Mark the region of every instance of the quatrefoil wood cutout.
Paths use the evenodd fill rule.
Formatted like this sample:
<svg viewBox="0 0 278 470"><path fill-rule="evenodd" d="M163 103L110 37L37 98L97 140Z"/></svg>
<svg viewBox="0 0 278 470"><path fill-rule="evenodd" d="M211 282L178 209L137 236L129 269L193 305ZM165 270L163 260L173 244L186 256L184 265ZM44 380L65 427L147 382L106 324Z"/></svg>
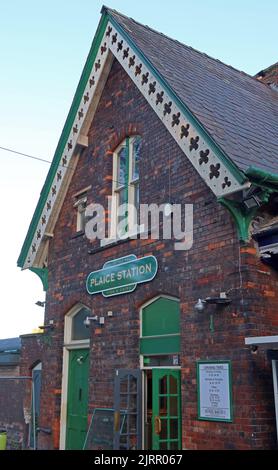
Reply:
<svg viewBox="0 0 278 470"><path fill-rule="evenodd" d="M148 93L150 96L153 92L154 94L156 90L156 81L153 81L155 82L149 84L149 89Z"/></svg>
<svg viewBox="0 0 278 470"><path fill-rule="evenodd" d="M37 232L37 240L41 238L41 230L40 228Z"/></svg>
<svg viewBox="0 0 278 470"><path fill-rule="evenodd" d="M187 126L182 125L181 127L180 138L182 139L184 137L188 137L189 133L189 131L190 125L188 124L185 125Z"/></svg>
<svg viewBox="0 0 278 470"><path fill-rule="evenodd" d="M112 31L112 27L110 26L109 26L106 33L106 37L110 37Z"/></svg>
<svg viewBox="0 0 278 470"><path fill-rule="evenodd" d="M178 114L173 114L172 119L172 127L176 126L174 125L179 125L180 121L180 112L176 113Z"/></svg>
<svg viewBox="0 0 278 470"><path fill-rule="evenodd" d="M128 46L125 50L124 48L123 55L123 60L128 57L129 53L129 48Z"/></svg>
<svg viewBox="0 0 278 470"><path fill-rule="evenodd" d="M61 180L62 176L62 174L61 169L57 174L57 181Z"/></svg>
<svg viewBox="0 0 278 470"><path fill-rule="evenodd" d="M118 53L121 49L122 51L123 45L123 40L122 40L118 42L117 47L117 51Z"/></svg>
<svg viewBox="0 0 278 470"><path fill-rule="evenodd" d="M72 149L73 145L72 144L72 140L70 140L67 145L68 149L68 151Z"/></svg>
<svg viewBox="0 0 278 470"><path fill-rule="evenodd" d="M42 225L44 225L46 222L46 217L47 216L43 215L41 221L42 221Z"/></svg>
<svg viewBox="0 0 278 470"><path fill-rule="evenodd" d="M215 177L217 179L220 175L220 164L218 163L215 165L210 165L210 171L209 178L212 179Z"/></svg>
<svg viewBox="0 0 278 470"><path fill-rule="evenodd" d="M52 194L53 197L55 195L57 191L56 190L56 185L55 185L51 188Z"/></svg>
<svg viewBox="0 0 278 470"><path fill-rule="evenodd" d="M141 68L142 70L142 63L141 63L135 67L135 76L140 75L142 71Z"/></svg>
<svg viewBox="0 0 278 470"><path fill-rule="evenodd" d="M226 187L230 187L232 183L231 182L227 176L225 177L224 178L224 182L222 184L222 188L225 189Z"/></svg>
<svg viewBox="0 0 278 470"><path fill-rule="evenodd" d="M199 136L195 136L197 137L195 138L192 137L190 140L190 145L189 150L192 151L193 149L197 150L199 146L198 142L199 140Z"/></svg>
<svg viewBox="0 0 278 470"><path fill-rule="evenodd" d="M112 44L116 43L117 39L117 34L116 32L113 36L112 34Z"/></svg>
<svg viewBox="0 0 278 470"><path fill-rule="evenodd" d="M83 96L84 104L89 101L89 93L88 92Z"/></svg>
<svg viewBox="0 0 278 470"><path fill-rule="evenodd" d="M146 72L146 74L143 74L142 77L142 82L141 80L142 85L147 84L148 82L149 72Z"/></svg>
<svg viewBox="0 0 278 470"><path fill-rule="evenodd" d="M129 58L129 68L130 68L135 65L135 55L133 55L133 56Z"/></svg>
<svg viewBox="0 0 278 470"><path fill-rule="evenodd" d="M62 164L64 167L67 163L67 158L65 155L62 160Z"/></svg>
<svg viewBox="0 0 278 470"><path fill-rule="evenodd" d="M101 55L103 55L106 51L107 50L106 41L102 47L101 45Z"/></svg>
<svg viewBox="0 0 278 470"><path fill-rule="evenodd" d="M51 208L51 203L50 199L47 203L47 210L48 212Z"/></svg>
<svg viewBox="0 0 278 470"><path fill-rule="evenodd" d="M99 68L100 70L101 65L100 60L99 58L98 60L95 64L95 70L96 72Z"/></svg>
<svg viewBox="0 0 278 470"><path fill-rule="evenodd" d="M73 128L73 133L78 133L78 128L77 123Z"/></svg>
<svg viewBox="0 0 278 470"><path fill-rule="evenodd" d="M171 113L171 109L172 103L170 100L169 103L165 103L164 106L164 111L163 113L165 117L167 115L165 114L169 114Z"/></svg>
<svg viewBox="0 0 278 470"><path fill-rule="evenodd" d="M200 154L199 165L202 165L203 163L207 164L209 160L208 156L210 151L208 150L210 149L206 149L205 151L202 150L198 153Z"/></svg>
<svg viewBox="0 0 278 470"><path fill-rule="evenodd" d="M161 91L161 93L157 93L156 98L157 98L156 101L156 105L160 104L158 103L163 103L163 99L164 91Z"/></svg>
<svg viewBox="0 0 278 470"><path fill-rule="evenodd" d="M84 116L83 108L82 107L78 113L78 118L79 120L82 119L83 115Z"/></svg>
<svg viewBox="0 0 278 470"><path fill-rule="evenodd" d="M90 77L89 83L90 89L94 84L95 86L95 78L93 75L91 79Z"/></svg>
<svg viewBox="0 0 278 470"><path fill-rule="evenodd" d="M32 253L35 253L36 251L36 244L33 244L32 247Z"/></svg>

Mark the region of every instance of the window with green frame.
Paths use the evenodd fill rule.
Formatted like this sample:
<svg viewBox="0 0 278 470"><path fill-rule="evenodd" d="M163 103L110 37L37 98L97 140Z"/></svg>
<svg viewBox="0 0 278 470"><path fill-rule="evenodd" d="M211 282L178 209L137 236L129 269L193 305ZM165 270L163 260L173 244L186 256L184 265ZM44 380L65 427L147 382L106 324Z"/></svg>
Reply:
<svg viewBox="0 0 278 470"><path fill-rule="evenodd" d="M112 207L113 238L121 238L127 236L131 233L136 233L138 228L139 204L139 165L142 141L140 136L126 137L114 152L113 169L113 189L114 203Z"/></svg>

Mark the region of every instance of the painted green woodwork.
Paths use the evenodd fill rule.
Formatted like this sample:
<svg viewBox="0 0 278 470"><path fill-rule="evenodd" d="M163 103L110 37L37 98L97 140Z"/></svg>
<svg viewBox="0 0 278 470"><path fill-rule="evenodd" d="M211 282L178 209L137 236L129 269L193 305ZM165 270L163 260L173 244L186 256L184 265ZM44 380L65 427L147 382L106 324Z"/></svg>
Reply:
<svg viewBox="0 0 278 470"><path fill-rule="evenodd" d="M83 449L87 431L88 392L89 354L89 350L85 349L78 349L69 352L68 390L67 409L67 421L66 444L66 450L79 450Z"/></svg>
<svg viewBox="0 0 278 470"><path fill-rule="evenodd" d="M181 449L181 397L180 374L180 370L162 369L152 369L152 376L153 389L152 398L152 448L155 450L176 450ZM160 420L161 425L161 429L160 433L157 433L157 420Z"/></svg>
<svg viewBox="0 0 278 470"><path fill-rule="evenodd" d="M165 354L174 354L180 352L180 334L171 336L165 335L149 338L140 338L140 354L147 355L151 355L156 354L154 355Z"/></svg>
<svg viewBox="0 0 278 470"><path fill-rule="evenodd" d="M48 268L44 267L45 268L37 268L34 267L30 268L31 271L37 274L42 282L44 291L47 291L48 287Z"/></svg>
<svg viewBox="0 0 278 470"><path fill-rule="evenodd" d="M19 257L17 263L19 267L23 267L38 224L50 190L58 168L64 149L73 126L76 115L85 90L86 85L89 79L92 68L101 42L108 22L108 16L104 15L101 19L90 49L76 92L61 135L45 182L41 192L39 200L37 205Z"/></svg>
<svg viewBox="0 0 278 470"><path fill-rule="evenodd" d="M17 262L19 267L23 267L29 251L33 238L54 179L66 144L69 136L87 83L98 51L99 46L102 40L108 21L121 33L124 38L134 49L136 53L151 71L154 76L160 82L171 98L182 111L187 118L189 122L193 124L201 137L206 140L215 154L231 172L240 184L246 182L246 176L232 161L216 143L203 126L185 104L170 87L167 82L155 68L149 60L136 45L130 37L109 13L106 7L102 8L102 16L90 50L68 115L54 155L54 157L43 187L39 199Z"/></svg>
<svg viewBox="0 0 278 470"><path fill-rule="evenodd" d="M237 230L240 241L248 241L249 237L249 227L251 222L254 218L257 212L258 207L250 209L245 208L244 203L232 200L222 197L218 198L218 200L222 205L228 209L232 216L236 225ZM264 189L260 195L260 199L265 203L267 202L272 191L268 189Z"/></svg>
<svg viewBox="0 0 278 470"><path fill-rule="evenodd" d="M264 187L268 187L269 189L278 190L278 174L270 172L267 172L256 167L252 166L247 169L245 173L252 182L257 182L258 186L263 185Z"/></svg>
<svg viewBox="0 0 278 470"><path fill-rule="evenodd" d="M140 354L157 354L176 353L180 352L180 312L179 303L177 300L161 297L142 309L142 337L140 340Z"/></svg>

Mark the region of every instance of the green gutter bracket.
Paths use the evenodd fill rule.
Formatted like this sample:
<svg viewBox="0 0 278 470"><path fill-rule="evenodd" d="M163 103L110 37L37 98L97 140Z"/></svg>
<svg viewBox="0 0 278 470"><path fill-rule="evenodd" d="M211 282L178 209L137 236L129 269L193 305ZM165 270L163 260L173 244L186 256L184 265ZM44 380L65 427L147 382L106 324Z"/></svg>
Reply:
<svg viewBox="0 0 278 470"><path fill-rule="evenodd" d="M44 291L47 291L48 287L48 268L44 267L45 268L41 268L31 267L30 270L39 276L39 277L42 282Z"/></svg>
<svg viewBox="0 0 278 470"><path fill-rule="evenodd" d="M249 229L251 221L253 220L259 208L260 207L256 207L251 209L247 209L242 202L229 199L222 197L218 198L218 202L228 209L234 220L236 225L239 240L245 242L249 240ZM260 194L260 199L263 203L267 203L271 194L274 190L263 188Z"/></svg>

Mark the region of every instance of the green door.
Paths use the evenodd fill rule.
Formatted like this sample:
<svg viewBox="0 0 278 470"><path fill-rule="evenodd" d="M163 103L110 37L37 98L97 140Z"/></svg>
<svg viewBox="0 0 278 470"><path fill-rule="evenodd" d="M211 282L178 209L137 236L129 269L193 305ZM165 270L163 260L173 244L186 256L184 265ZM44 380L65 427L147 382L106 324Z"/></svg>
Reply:
<svg viewBox="0 0 278 470"><path fill-rule="evenodd" d="M78 450L83 448L87 430L87 419L88 397L88 384L89 362L89 350L85 349L71 350L69 356L68 390L67 417L66 450Z"/></svg>
<svg viewBox="0 0 278 470"><path fill-rule="evenodd" d="M152 404L153 409L152 416L152 448L155 450L176 450L181 449L181 404L180 381L180 370L162 369L152 369L152 379L153 383Z"/></svg>

